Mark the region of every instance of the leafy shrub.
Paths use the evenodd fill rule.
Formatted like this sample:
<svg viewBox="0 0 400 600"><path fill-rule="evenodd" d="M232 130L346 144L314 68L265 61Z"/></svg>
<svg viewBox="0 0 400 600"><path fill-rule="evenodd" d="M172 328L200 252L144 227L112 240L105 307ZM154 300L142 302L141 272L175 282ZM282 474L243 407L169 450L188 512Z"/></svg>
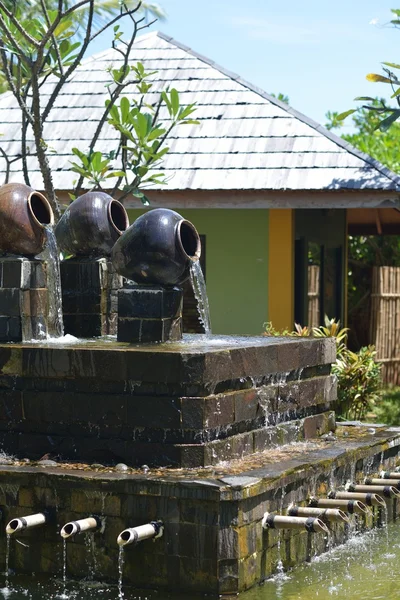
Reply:
<svg viewBox="0 0 400 600"><path fill-rule="evenodd" d="M380 400L375 407L374 411L377 421L381 423L385 423L389 425L400 426L400 387L394 387L384 390L383 390L381 399Z"/></svg>
<svg viewBox="0 0 400 600"><path fill-rule="evenodd" d="M286 335L301 337L308 337L323 338L332 337L336 339L337 361L332 367L332 373L337 376L338 386L338 399L335 407L339 417L361 420L374 406L381 395L381 386L380 365L375 362L376 349L372 346L363 347L357 352L350 351L346 345L348 329L340 327L340 322L325 316L324 325L319 327L310 328L295 324L295 330L291 332L285 331L280 333L273 328L271 323L267 323L265 329L265 335L281 336Z"/></svg>

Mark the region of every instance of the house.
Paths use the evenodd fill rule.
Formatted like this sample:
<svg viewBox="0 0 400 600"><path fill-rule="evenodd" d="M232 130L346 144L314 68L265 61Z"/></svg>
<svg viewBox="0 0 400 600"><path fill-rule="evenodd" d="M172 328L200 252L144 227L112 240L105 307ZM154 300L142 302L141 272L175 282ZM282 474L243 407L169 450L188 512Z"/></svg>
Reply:
<svg viewBox="0 0 400 600"><path fill-rule="evenodd" d="M144 62L146 69L156 70L153 89L159 91L168 85L178 90L183 103L197 102L196 117L201 124L178 128L173 132L163 169L168 177L168 186L149 192L152 207L170 207L180 212L196 226L203 238L205 248L206 276L214 333L258 334L262 331L264 322L271 321L276 328L292 327L294 319L306 324L308 307L308 266L311 257L321 268L320 313L343 318L346 312L346 238L348 232L400 232L400 177L369 156L362 153L315 122L268 94L162 33L155 32L138 38L132 49L131 60ZM45 140L51 150L50 161L60 199L66 201L76 175L69 170L73 147L87 149L107 97L106 82L110 79L106 69L119 63L120 55L111 49L85 60L65 86L45 127ZM7 93L0 97L1 147L11 160L21 154L19 110L12 95ZM106 126L96 148L107 152L116 148L117 138L113 128ZM35 157L28 157L31 186L41 189L43 185ZM137 199L129 197L125 202L132 222L142 212ZM9 180L22 180L20 159L10 163ZM43 85L43 93L48 94L55 83L49 79ZM0 161L1 177L6 177L6 161Z"/></svg>

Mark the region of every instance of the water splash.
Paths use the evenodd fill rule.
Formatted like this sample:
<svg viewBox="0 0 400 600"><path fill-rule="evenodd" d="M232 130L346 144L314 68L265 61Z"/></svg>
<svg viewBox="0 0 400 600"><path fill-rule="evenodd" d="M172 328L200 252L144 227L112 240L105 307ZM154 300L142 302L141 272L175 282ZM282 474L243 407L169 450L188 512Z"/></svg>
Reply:
<svg viewBox="0 0 400 600"><path fill-rule="evenodd" d="M123 577L124 555L124 550L123 546L119 547L118 567L119 577L118 584L119 600L124 600L123 587Z"/></svg>
<svg viewBox="0 0 400 600"><path fill-rule="evenodd" d="M51 226L47 226L45 230L47 240L45 248L39 257L46 262L48 276L47 281L49 304L48 314L49 326L47 336L60 337L64 335L61 286L60 266L59 253L57 244L54 232Z"/></svg>
<svg viewBox="0 0 400 600"><path fill-rule="evenodd" d="M190 278L194 294L197 302L200 322L203 324L206 336L211 334L211 323L209 305L204 277L199 260L191 262L190 274Z"/></svg>

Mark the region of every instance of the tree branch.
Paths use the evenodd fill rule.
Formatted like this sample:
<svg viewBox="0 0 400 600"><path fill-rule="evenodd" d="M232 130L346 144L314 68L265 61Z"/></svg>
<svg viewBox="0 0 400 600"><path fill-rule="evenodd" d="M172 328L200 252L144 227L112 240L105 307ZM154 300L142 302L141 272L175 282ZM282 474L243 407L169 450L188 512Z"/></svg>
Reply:
<svg viewBox="0 0 400 600"><path fill-rule="evenodd" d="M86 34L80 50L76 58L64 74L60 78L50 96L42 115L42 122L44 123L47 118L60 91L65 82L78 66L90 42L91 31L93 19L94 7L94 0L90 0L90 7ZM88 0L84 0L81 4L87 3ZM75 7L79 6L79 3L75 6Z"/></svg>
<svg viewBox="0 0 400 600"><path fill-rule="evenodd" d="M14 15L6 6L3 1L0 0L0 10L9 18L12 23L25 39L36 48L40 47L39 46L39 42L28 34ZM11 32L10 33L12 36Z"/></svg>
<svg viewBox="0 0 400 600"><path fill-rule="evenodd" d="M3 47L2 49L1 47L0 52L3 68L4 73L8 84L21 109L30 123L33 124L33 117L31 112L22 97L19 90L18 91L15 85L9 67L6 53Z"/></svg>

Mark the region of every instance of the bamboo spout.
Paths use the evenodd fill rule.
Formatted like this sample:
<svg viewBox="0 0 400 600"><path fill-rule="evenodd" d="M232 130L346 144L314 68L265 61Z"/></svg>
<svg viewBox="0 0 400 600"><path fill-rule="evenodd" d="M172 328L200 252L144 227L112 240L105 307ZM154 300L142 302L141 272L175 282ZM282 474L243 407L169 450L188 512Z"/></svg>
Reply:
<svg viewBox="0 0 400 600"><path fill-rule="evenodd" d="M45 524L48 518L44 512L17 518L10 520L6 527L6 531L7 535L12 535L22 530L35 527L40 526Z"/></svg>
<svg viewBox="0 0 400 600"><path fill-rule="evenodd" d="M64 525L60 532L60 534L63 539L67 539L76 535L77 534L85 531L97 529L101 527L100 519L96 517L89 517L87 518L70 522Z"/></svg>
<svg viewBox="0 0 400 600"><path fill-rule="evenodd" d="M349 519L345 512L341 510L336 508L302 507L294 506L288 508L288 516L308 517L312 517L320 519L324 522L349 522Z"/></svg>
<svg viewBox="0 0 400 600"><path fill-rule="evenodd" d="M117 544L120 546L125 546L131 544L136 544L144 540L153 538L156 539L163 535L164 527L162 521L152 521L150 523L132 528L126 529L120 533L117 539Z"/></svg>
<svg viewBox="0 0 400 600"><path fill-rule="evenodd" d="M262 527L265 529L271 528L272 529L304 529L309 532L320 533L322 532L327 533L329 532L325 524L321 519L313 517L300 517L290 516L274 515L271 513L265 513L262 522Z"/></svg>
<svg viewBox="0 0 400 600"><path fill-rule="evenodd" d="M400 479L382 478L365 478L364 483L367 485L380 485L391 486L397 489L398 490L400 490Z"/></svg>
<svg viewBox="0 0 400 600"><path fill-rule="evenodd" d="M400 472L394 471L381 471L380 473L380 477L383 479L387 478L388 479L393 479L400 480Z"/></svg>
<svg viewBox="0 0 400 600"><path fill-rule="evenodd" d="M359 500L367 506L385 506L385 502L383 498L377 494L373 493L367 493L344 491L339 491L335 492L329 492L329 498L343 499L348 500Z"/></svg>
<svg viewBox="0 0 400 600"><path fill-rule="evenodd" d="M367 514L369 511L365 504L358 500L335 499L331 498L324 498L320 499L315 497L311 497L309 502L310 506L314 507L333 508L339 508L345 512L347 512L350 514Z"/></svg>
<svg viewBox="0 0 400 600"><path fill-rule="evenodd" d="M388 498L400 497L400 493L397 489L392 486L376 485L370 485L362 484L358 485L352 484L346 484L346 490L353 492L372 493L376 493L381 494Z"/></svg>

